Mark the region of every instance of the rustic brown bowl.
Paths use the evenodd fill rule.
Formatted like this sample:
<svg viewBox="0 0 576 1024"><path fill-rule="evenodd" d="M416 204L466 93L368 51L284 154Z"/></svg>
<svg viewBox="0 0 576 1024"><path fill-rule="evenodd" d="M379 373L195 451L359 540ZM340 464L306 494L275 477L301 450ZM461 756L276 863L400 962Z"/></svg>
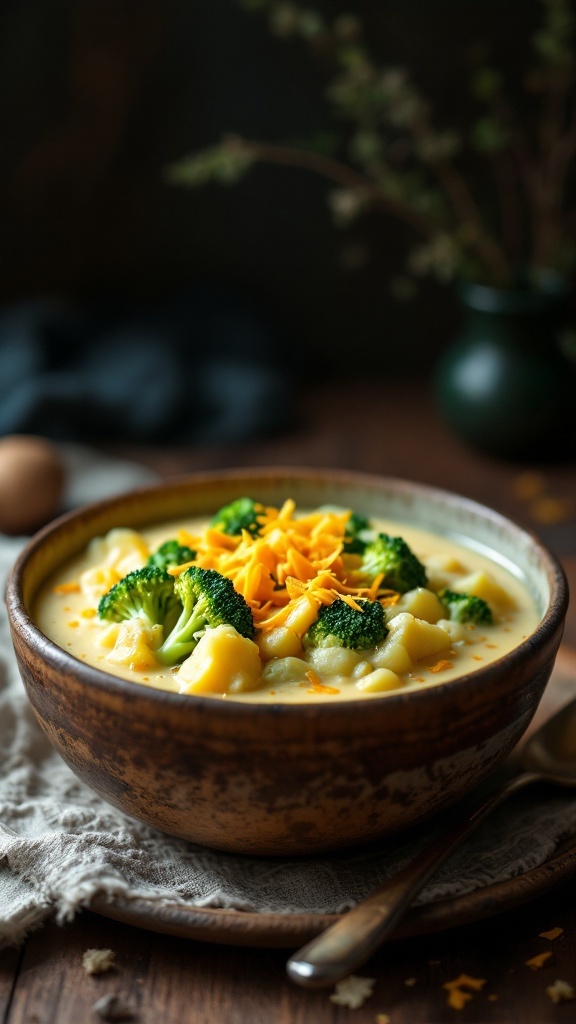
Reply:
<svg viewBox="0 0 576 1024"><path fill-rule="evenodd" d="M458 496L408 482L336 471L257 469L200 475L144 489L67 514L34 536L18 560L8 581L7 600L17 658L28 695L39 721L56 748L77 775L112 804L166 832L207 846L250 854L307 854L373 840L432 815L472 788L511 750L530 722L552 670L561 636L568 598L565 577L559 564L534 537L489 509ZM276 505L290 495L302 506L332 503L470 538L519 568L538 601L542 618L535 632L509 654L459 679L418 690L330 704L244 704L154 690L113 676L79 661L45 637L29 615L35 594L48 573L113 526L141 527L170 518L209 513L243 493Z"/></svg>

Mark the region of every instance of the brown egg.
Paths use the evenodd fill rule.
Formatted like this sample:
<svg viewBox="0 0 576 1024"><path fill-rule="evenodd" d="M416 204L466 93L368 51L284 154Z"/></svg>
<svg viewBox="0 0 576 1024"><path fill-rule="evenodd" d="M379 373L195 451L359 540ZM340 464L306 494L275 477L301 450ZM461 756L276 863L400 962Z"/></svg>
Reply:
<svg viewBox="0 0 576 1024"><path fill-rule="evenodd" d="M12 435L0 439L0 531L9 534L25 534L31 532L48 521L59 511L65 477L64 467L56 447L44 438L22 435Z"/></svg>

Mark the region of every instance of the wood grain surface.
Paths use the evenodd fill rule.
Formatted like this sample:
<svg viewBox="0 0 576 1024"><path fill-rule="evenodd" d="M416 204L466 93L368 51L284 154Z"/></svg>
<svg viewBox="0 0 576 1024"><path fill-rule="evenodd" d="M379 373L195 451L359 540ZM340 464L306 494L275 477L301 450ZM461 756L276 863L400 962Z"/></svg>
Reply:
<svg viewBox="0 0 576 1024"><path fill-rule="evenodd" d="M575 936L574 885L572 881L543 898L511 914L456 931L389 944L376 955L360 973L376 979L374 993L361 1008L353 1011L330 1003L331 990L301 991L285 975L285 953L204 944L168 937L160 937L84 913L74 924L61 929L52 924L28 939L12 996L10 986L16 954L4 952L0 961L0 1011L8 1024L88 1024L99 1019L92 1007L103 995L116 994L127 1002L139 1024L221 1024L344 1024L348 1019L355 1024L377 1024L377 1014L388 1014L392 1024L443 1024L452 1021L512 1024L552 1024L573 1019L574 1004L553 1005L544 989L557 978L573 979L576 957ZM444 984L462 974L485 979L485 986L460 1013L448 1007ZM86 976L81 961L83 950L95 947L116 950L118 970L99 976ZM553 954L542 969L534 972L525 961L546 950ZM540 937L540 932L562 925L565 933L553 942Z"/></svg>
<svg viewBox="0 0 576 1024"><path fill-rule="evenodd" d="M553 1003L545 990L558 977L576 986L576 881L572 877L555 889L509 912L456 929L387 944L359 973L375 979L374 993L357 1011L332 1004L329 991L300 991L285 975L286 951L232 947L161 935L86 913L62 927L52 923L30 936L22 949L0 952L0 1021L4 1024L98 1024L95 1001L114 992L126 1001L137 1024L389 1024L567 1024L574 1020L576 1002ZM179 450L115 448L116 453L138 459L165 476L220 466L291 465L342 467L416 479L468 495L503 512L539 535L560 558L576 593L576 461L524 465L496 461L467 449L439 422L426 389L368 382L351 387L325 384L295 398L293 428L277 438L225 447L189 447ZM443 985L462 974L486 980L461 1011L450 1008ZM82 951L96 947L116 950L117 970L95 978L82 969ZM562 657L571 665L576 642L574 601L569 611ZM536 971L525 962L543 951L553 955ZM557 926L564 930L554 942L540 934Z"/></svg>

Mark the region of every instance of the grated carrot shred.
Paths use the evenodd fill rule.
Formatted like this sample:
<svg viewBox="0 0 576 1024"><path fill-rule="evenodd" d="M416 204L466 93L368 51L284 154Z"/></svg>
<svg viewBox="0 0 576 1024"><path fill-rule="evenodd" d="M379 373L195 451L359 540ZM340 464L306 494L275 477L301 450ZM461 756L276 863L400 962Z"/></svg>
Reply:
<svg viewBox="0 0 576 1024"><path fill-rule="evenodd" d="M209 524L196 536L186 530L179 530L178 539L196 551L195 561L167 570L175 577L192 565L215 570L231 579L237 591L241 593L251 608L256 626L265 633L290 620L298 635L303 635L305 624L321 605L329 605L339 598L360 611L359 599L380 600L384 606L394 604L400 595L384 586L382 573L368 585L357 576L359 559L344 552L346 527L351 513L347 510L329 511L325 509L299 515L294 499L289 498L278 508L261 505L258 512L259 532L256 536L245 530L240 536L229 536Z"/></svg>

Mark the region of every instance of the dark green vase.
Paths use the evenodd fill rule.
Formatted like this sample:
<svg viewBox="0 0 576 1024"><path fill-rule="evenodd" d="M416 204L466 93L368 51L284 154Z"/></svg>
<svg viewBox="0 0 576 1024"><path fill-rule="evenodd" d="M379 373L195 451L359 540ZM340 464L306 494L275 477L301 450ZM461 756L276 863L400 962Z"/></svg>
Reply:
<svg viewBox="0 0 576 1024"><path fill-rule="evenodd" d="M542 459L555 458L574 451L576 443L576 366L561 353L559 341L565 317L566 293L563 282L551 274L540 286L504 290L476 284L461 285L459 292L463 313L462 329L454 344L441 359L436 376L435 389L438 406L447 422L459 436L476 448L491 454L512 458Z"/></svg>

